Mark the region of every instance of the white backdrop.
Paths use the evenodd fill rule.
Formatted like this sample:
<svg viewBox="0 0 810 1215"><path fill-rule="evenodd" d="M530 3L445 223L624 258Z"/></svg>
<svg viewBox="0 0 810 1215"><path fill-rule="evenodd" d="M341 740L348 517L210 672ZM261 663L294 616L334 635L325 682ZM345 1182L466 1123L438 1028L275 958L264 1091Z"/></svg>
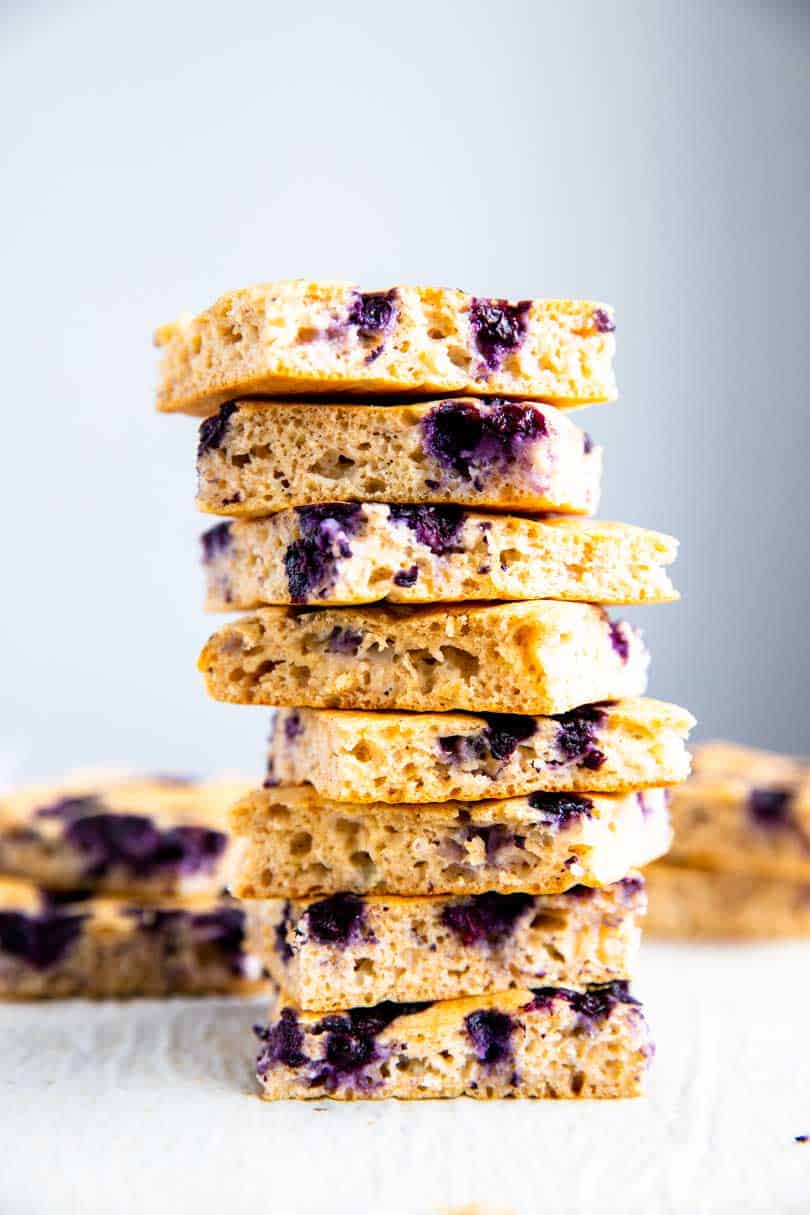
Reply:
<svg viewBox="0 0 810 1215"><path fill-rule="evenodd" d="M604 514L676 532L684 542L677 576L684 604L640 613L654 656L652 689L695 710L705 732L794 748L807 747L806 541L808 415L805 384L808 160L806 126L810 88L807 9L791 4L526 2L394 5L309 3L43 3L7 6L0 64L5 187L0 191L4 421L3 672L0 688L0 777L47 776L70 764L116 760L161 769L258 768L266 715L206 703L193 662L211 622L202 617L196 538L203 522L193 514L195 424L153 414L153 328L185 308L202 308L224 289L274 276L351 277L372 288L398 280L448 283L491 294L588 294L617 305L621 403L582 416L607 449Z"/></svg>
<svg viewBox="0 0 810 1215"><path fill-rule="evenodd" d="M652 691L693 708L704 732L808 751L807 399L808 14L805 3L680 0L524 0L294 5L267 0L186 3L14 0L3 7L0 61L3 453L2 672L0 679L0 783L112 760L156 770L260 769L266 713L208 703L193 664L211 622L203 618L193 509L195 424L153 414L153 327L231 287L274 276L350 277L373 289L399 280L459 285L483 294L583 294L617 305L621 402L582 417L607 450L604 513L680 534L682 605L639 612L654 654ZM792 1138L809 1130L805 952L649 950L642 985L660 1049L650 1102L613 1107L440 1105L320 1112L248 1101L249 1010L201 1004L0 1009L0 1209L4 1215L122 1215L141 1210L389 1212L416 1215L474 1199L520 1212L806 1212L810 1151Z"/></svg>

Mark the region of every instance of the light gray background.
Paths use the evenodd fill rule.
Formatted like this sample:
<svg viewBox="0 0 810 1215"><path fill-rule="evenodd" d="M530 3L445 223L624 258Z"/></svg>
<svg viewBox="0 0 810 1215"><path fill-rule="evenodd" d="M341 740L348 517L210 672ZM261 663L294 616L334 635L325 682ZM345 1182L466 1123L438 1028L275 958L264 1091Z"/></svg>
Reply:
<svg viewBox="0 0 810 1215"><path fill-rule="evenodd" d="M684 541L677 573L684 603L639 613L654 653L652 692L692 707L707 734L808 751L807 530L809 520L807 388L810 29L805 6L782 3L452 3L164 3L15 4L5 10L0 69L3 378L3 652L0 777L47 776L76 763L118 760L155 769L259 768L266 714L207 703L193 664L205 633L193 506L195 423L153 414L152 327L239 284L289 276L350 277L371 288L399 280L460 285L484 294L592 295L618 307L621 402L580 416L608 449L603 514L673 531Z"/></svg>

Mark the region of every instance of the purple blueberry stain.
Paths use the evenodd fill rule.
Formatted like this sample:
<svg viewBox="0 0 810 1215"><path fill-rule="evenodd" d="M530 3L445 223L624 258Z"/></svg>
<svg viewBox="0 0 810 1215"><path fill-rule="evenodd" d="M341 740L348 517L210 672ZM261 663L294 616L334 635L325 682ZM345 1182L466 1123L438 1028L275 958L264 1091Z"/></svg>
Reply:
<svg viewBox="0 0 810 1215"><path fill-rule="evenodd" d="M599 333L609 333L614 332L616 327L613 319L609 313L603 308L598 308L593 311L592 315L593 323Z"/></svg>
<svg viewBox="0 0 810 1215"><path fill-rule="evenodd" d="M604 1023L619 1004L639 1006L639 1001L630 995L627 980L615 980L607 983L589 986L585 991L577 991L562 987L544 987L533 989L533 1000L520 1011L550 1011L555 1000L565 1001L578 1016L578 1027L587 1033L591 1033Z"/></svg>
<svg viewBox="0 0 810 1215"><path fill-rule="evenodd" d="M580 901L587 901L593 898L596 892L594 888L589 887L579 884L569 888L565 893L566 898L571 898Z"/></svg>
<svg viewBox="0 0 810 1215"><path fill-rule="evenodd" d="M228 838L221 832L199 826L181 826L161 830L150 817L133 814L119 814L105 810L101 799L91 796L65 798L38 811L38 816L61 819L63 826L63 839L82 855L84 862L84 875L89 878L102 878L112 869L121 868L134 876L146 877L161 873L189 876L211 872L225 850Z"/></svg>
<svg viewBox="0 0 810 1215"><path fill-rule="evenodd" d="M747 804L749 816L757 825L768 828L781 828L793 826L792 804L793 794L792 790L785 788L753 788L749 794Z"/></svg>
<svg viewBox="0 0 810 1215"><path fill-rule="evenodd" d="M524 847L525 838L516 834L502 824L497 823L488 825L477 825L471 824L465 828L465 839L469 842L475 839L479 839L484 843L485 855L487 864L496 864L499 853L505 848L511 846Z"/></svg>
<svg viewBox="0 0 810 1215"><path fill-rule="evenodd" d="M225 402L219 409L217 413L203 420L199 429L199 438L197 455L198 459L202 457L207 453L220 447L226 435L230 419L239 407L235 402Z"/></svg>
<svg viewBox="0 0 810 1215"><path fill-rule="evenodd" d="M393 584L402 588L408 588L413 586L418 581L419 569L417 565L413 565L406 569L401 569L396 572L393 577Z"/></svg>
<svg viewBox="0 0 810 1215"><path fill-rule="evenodd" d="M42 913L31 915L16 911L0 911L0 950L39 971L44 971L62 960L80 935L83 922L89 917L81 914L66 915L55 909L46 909Z"/></svg>
<svg viewBox="0 0 810 1215"><path fill-rule="evenodd" d="M300 714L297 710L293 710L284 718L284 736L287 743L292 743L304 733L304 728L302 723Z"/></svg>
<svg viewBox="0 0 810 1215"><path fill-rule="evenodd" d="M624 664L628 663L630 650L629 627L624 621L609 621L609 633L611 646Z"/></svg>
<svg viewBox="0 0 810 1215"><path fill-rule="evenodd" d="M356 630L348 627L334 626L326 639L325 646L329 653L353 657L357 655L363 640L363 634L360 630Z"/></svg>
<svg viewBox="0 0 810 1215"><path fill-rule="evenodd" d="M594 704L581 706L566 713L553 715L553 720L559 724L555 744L562 757L562 763L573 763L590 771L595 771L602 767L606 761L606 756L597 745L597 732L605 723L607 715L603 706ZM550 766L560 766L555 762Z"/></svg>
<svg viewBox="0 0 810 1215"><path fill-rule="evenodd" d="M536 791L529 796L528 803L531 808L541 811L542 817L540 821L543 825L552 825L559 829L564 829L577 820L583 817L591 818L593 814L593 802L587 797L567 793L559 794L542 791Z"/></svg>
<svg viewBox="0 0 810 1215"><path fill-rule="evenodd" d="M274 929L274 951L284 964L288 963L293 958L293 950L288 941L288 931L292 924L292 907L289 900L285 900L282 909L281 916Z"/></svg>
<svg viewBox="0 0 810 1215"><path fill-rule="evenodd" d="M231 529L232 525L230 521L223 521L203 533L201 539L203 564L210 564L221 554L229 549L231 542Z"/></svg>
<svg viewBox="0 0 810 1215"><path fill-rule="evenodd" d="M444 467L481 489L481 475L494 468L501 469L514 462L522 450L547 436L549 427L543 414L535 405L492 398L488 401L475 402L466 400L444 401L433 408L422 421L425 450Z"/></svg>
<svg viewBox="0 0 810 1215"><path fill-rule="evenodd" d="M243 974L245 957L244 953L245 919L243 911L239 908L222 906L206 912L193 912L183 909L154 908L141 905L126 909L126 914L137 922L139 929L145 933L163 938L166 947L170 949L179 945L182 934L187 933L195 947L202 947L213 950L226 962L231 973L239 975Z"/></svg>
<svg viewBox="0 0 810 1215"><path fill-rule="evenodd" d="M513 932L517 920L534 904L533 896L521 893L506 894L489 892L446 905L442 910L440 921L466 946L483 943L499 944Z"/></svg>
<svg viewBox="0 0 810 1215"><path fill-rule="evenodd" d="M359 940L365 914L365 905L363 899L351 893L339 893L309 905L305 915L310 938L320 944L336 945L344 947Z"/></svg>
<svg viewBox="0 0 810 1215"><path fill-rule="evenodd" d="M309 1061L303 1050L304 1038L296 1013L293 1009L284 1008L274 1027L254 1026L254 1032L262 1043L256 1066L257 1074L263 1078L273 1066L281 1065L297 1071Z"/></svg>
<svg viewBox="0 0 810 1215"><path fill-rule="evenodd" d="M487 723L484 730L471 735L451 735L438 737L438 745L443 755L457 764L479 763L491 758L502 764L509 760L520 743L528 740L536 733L537 723L534 717L521 715L488 713L482 715Z"/></svg>
<svg viewBox="0 0 810 1215"><path fill-rule="evenodd" d="M646 818L655 811L655 804L651 802L644 791L638 791L636 794L636 800L642 815Z"/></svg>
<svg viewBox="0 0 810 1215"><path fill-rule="evenodd" d="M322 1087L331 1093L343 1084L350 1083L360 1089L369 1089L374 1082L363 1072L370 1064L384 1061L391 1054L391 1048L381 1046L377 1041L377 1036L394 1021L419 1012L430 1006L430 1002L412 1003L397 1003L386 1001L373 1007L351 1009L345 1014L328 1015L310 1028L313 1035L326 1035L322 1059L312 1062L309 1084L311 1088Z"/></svg>
<svg viewBox="0 0 810 1215"><path fill-rule="evenodd" d="M512 304L505 300L474 298L470 306L470 323L474 347L479 355L487 372L492 373L499 369L508 355L520 348L526 336L528 316L532 301L522 301Z"/></svg>
<svg viewBox="0 0 810 1215"><path fill-rule="evenodd" d="M335 582L338 560L350 557L352 552L350 541L365 521L365 514L359 504L332 504L297 508L300 537L288 546L283 559L292 603L304 603L313 598L324 597Z"/></svg>
<svg viewBox="0 0 810 1215"><path fill-rule="evenodd" d="M492 1068L512 1058L512 1037L515 1027L515 1021L508 1015L497 1010L487 1009L470 1013L464 1018L465 1029L472 1044L475 1057L479 1062Z"/></svg>
<svg viewBox="0 0 810 1215"><path fill-rule="evenodd" d="M643 894L645 890L645 884L643 878L639 876L630 876L621 880L616 886L621 901L626 905L630 906L634 905Z"/></svg>
<svg viewBox="0 0 810 1215"><path fill-rule="evenodd" d="M391 331L396 321L398 309L396 288L383 293L355 293L349 308L347 323L356 327L359 335L364 338L376 338Z"/></svg>
<svg viewBox="0 0 810 1215"><path fill-rule="evenodd" d="M408 527L414 534L416 540L437 556L465 551L459 542L459 535L465 519L465 512L457 506L416 505L412 506L390 506L389 513L391 521Z"/></svg>
<svg viewBox="0 0 810 1215"><path fill-rule="evenodd" d="M583 445L583 451L585 455L589 455L593 450L595 445L591 436L588 432L582 431Z"/></svg>

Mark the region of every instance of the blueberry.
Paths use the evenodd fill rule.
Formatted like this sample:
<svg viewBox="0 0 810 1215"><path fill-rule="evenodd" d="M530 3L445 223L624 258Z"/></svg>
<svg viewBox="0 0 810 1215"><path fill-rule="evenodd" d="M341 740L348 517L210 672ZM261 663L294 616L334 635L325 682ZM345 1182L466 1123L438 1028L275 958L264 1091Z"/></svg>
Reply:
<svg viewBox="0 0 810 1215"><path fill-rule="evenodd" d="M599 727L603 726L606 719L605 709L598 705L585 705L563 714L553 715L553 719L560 724L555 743L565 762L574 762L588 770L598 770L606 761L606 756L596 745L596 734Z"/></svg>
<svg viewBox="0 0 810 1215"><path fill-rule="evenodd" d="M583 431L583 450L585 455L590 454L594 448L594 444L592 438L588 432Z"/></svg>
<svg viewBox="0 0 810 1215"><path fill-rule="evenodd" d="M80 935L82 923L89 917L85 915L66 915L54 910L48 910L36 916L14 911L0 911L0 948L6 953L26 963L37 970L44 970L60 961Z"/></svg>
<svg viewBox="0 0 810 1215"><path fill-rule="evenodd" d="M511 933L517 920L535 902L531 895L519 893L511 894L501 894L494 892L488 892L458 902L446 905L441 912L441 922L455 934L466 947L486 940L491 944L498 944Z"/></svg>
<svg viewBox="0 0 810 1215"><path fill-rule="evenodd" d="M277 955L287 964L293 956L293 950L287 941L288 930L292 922L292 908L289 900L285 900L282 910L282 915L274 930L274 949Z"/></svg>
<svg viewBox="0 0 810 1215"><path fill-rule="evenodd" d="M331 653L352 656L356 656L363 641L363 635L361 631L345 627L335 626L331 631L326 640L326 650Z"/></svg>
<svg viewBox="0 0 810 1215"><path fill-rule="evenodd" d="M492 756L499 761L505 761L509 759L519 743L528 740L536 733L537 724L533 717L513 714L500 714L490 713L484 715L488 723L485 733L486 744Z"/></svg>
<svg viewBox="0 0 810 1215"><path fill-rule="evenodd" d="M440 736L438 740L439 745L444 754L460 763L466 763L485 760L491 757L500 762L505 762L511 757L519 743L533 737L538 726L534 717L512 714L482 713L487 722L487 727L477 734Z"/></svg>
<svg viewBox="0 0 810 1215"><path fill-rule="evenodd" d="M417 541L430 549L433 554L439 556L449 552L457 552L464 551L458 545L458 536L464 522L465 512L456 506L415 505L417 506L392 506L388 509L392 522L406 525L414 534Z"/></svg>
<svg viewBox="0 0 810 1215"><path fill-rule="evenodd" d="M425 449L434 459L466 480L473 480L473 470L484 471L490 468L507 466L514 461L523 446L535 442L547 434L546 420L540 410L529 404L493 399L489 401L474 402L464 400L446 401L435 406L422 421Z"/></svg>
<svg viewBox="0 0 810 1215"><path fill-rule="evenodd" d="M512 1036L515 1026L514 1020L505 1013L487 1009L468 1014L465 1018L465 1027L473 1045L474 1052L478 1061L489 1066L495 1066L510 1058L512 1054Z"/></svg>
<svg viewBox="0 0 810 1215"><path fill-rule="evenodd" d="M540 791L531 794L528 799L529 806L542 812L544 823L552 823L561 829L567 826L574 820L582 816L592 818L593 803L589 798L568 793L558 794Z"/></svg>
<svg viewBox="0 0 810 1215"><path fill-rule="evenodd" d="M582 1029L590 1032L609 1016L618 1003L638 1006L639 1002L629 994L628 984L626 980L615 980L607 983L590 986L583 993L562 987L545 987L533 989L533 1000L522 1011L550 1010L554 1000L558 999L565 1000L578 1015Z"/></svg>
<svg viewBox="0 0 810 1215"><path fill-rule="evenodd" d="M97 810L101 804L96 798L71 798L39 811L42 816L58 816L65 822L64 839L84 857L85 876L96 878L106 875L111 869L121 867L135 876L146 877L161 871L170 871L180 875L191 875L210 871L225 849L227 841L223 833L206 828L193 826L180 826L164 830L159 829L150 817L131 814L119 814Z"/></svg>
<svg viewBox="0 0 810 1215"><path fill-rule="evenodd" d="M231 542L231 521L223 521L202 534L201 539L203 554L203 563L207 564L212 562L218 554L227 551Z"/></svg>
<svg viewBox="0 0 810 1215"><path fill-rule="evenodd" d="M335 582L337 560L351 556L352 551L349 539L364 522L365 516L360 505L350 504L331 504L322 506L297 508L300 537L289 545L283 558L291 601L295 603L303 603L314 597L323 596Z"/></svg>
<svg viewBox="0 0 810 1215"><path fill-rule="evenodd" d="M284 1008L274 1027L254 1027L254 1031L263 1043L257 1062L257 1074L263 1077L271 1067L278 1064L297 1070L309 1061L303 1050L304 1036L299 1024L297 1015L293 1009Z"/></svg>
<svg viewBox="0 0 810 1215"><path fill-rule="evenodd" d="M634 876L622 879L617 885L618 891L623 902L632 904L639 895L644 892L645 886L643 878Z"/></svg>
<svg viewBox="0 0 810 1215"><path fill-rule="evenodd" d="M605 309L599 308L593 311L592 316L593 322L597 330L601 333L606 333L615 331L615 323L608 312Z"/></svg>
<svg viewBox="0 0 810 1215"><path fill-rule="evenodd" d="M517 841L524 837L518 837L501 823L481 826L471 825L465 829L465 838L469 841L476 838L480 839L484 842L486 860L488 864L495 863L498 853L505 847L515 844L519 847L523 845Z"/></svg>
<svg viewBox="0 0 810 1215"><path fill-rule="evenodd" d="M197 947L203 945L214 950L229 963L230 970L235 974L242 974L244 967L245 916L241 908L229 907L219 907L209 912L189 913L187 922L192 940Z"/></svg>
<svg viewBox="0 0 810 1215"><path fill-rule="evenodd" d="M417 565L413 565L406 569L402 569L394 573L393 582L396 586L405 588L413 586L418 581L419 569Z"/></svg>
<svg viewBox="0 0 810 1215"><path fill-rule="evenodd" d="M610 640L612 647L624 664L629 660L629 645L628 626L622 621L609 621Z"/></svg>
<svg viewBox="0 0 810 1215"><path fill-rule="evenodd" d="M306 913L306 917L310 938L321 944L334 944L344 946L357 940L364 916L365 909L363 900L354 894L340 893L310 905Z"/></svg>
<svg viewBox="0 0 810 1215"><path fill-rule="evenodd" d="M35 812L37 817L50 818L57 818L68 824L88 815L99 814L104 811L104 803L98 795L90 794L77 796L66 796L53 803L39 809Z"/></svg>
<svg viewBox="0 0 810 1215"><path fill-rule="evenodd" d="M314 1072L309 1081L311 1087L323 1087L332 1092L343 1082L352 1078L362 1087L365 1081L361 1074L367 1065L384 1057L376 1042L376 1037L396 1019L417 1013L428 1007L430 1002L414 1003L397 1003L386 1001L374 1007L350 1009L345 1015L328 1015L310 1029L313 1035L326 1034L323 1060L314 1065Z"/></svg>
<svg viewBox="0 0 810 1215"><path fill-rule="evenodd" d="M284 720L284 736L287 742L290 743L303 734L304 730L301 720L300 714L297 710L293 710Z"/></svg>
<svg viewBox="0 0 810 1215"><path fill-rule="evenodd" d="M793 795L792 790L784 788L753 788L750 793L748 799L748 810L751 817L757 824L766 827L783 827L792 825L792 817L791 806Z"/></svg>
<svg viewBox="0 0 810 1215"><path fill-rule="evenodd" d="M193 912L183 909L172 909L139 905L126 908L126 914L137 921L140 930L151 935L161 935L165 940L164 947L167 953L178 947L183 933L187 933L195 946L203 946L214 951L227 961L232 972L236 974L242 974L244 959L244 914L240 908L223 906L207 912Z"/></svg>
<svg viewBox="0 0 810 1215"><path fill-rule="evenodd" d="M199 430L199 440L197 454L198 460L209 451L219 448L227 432L229 421L238 408L236 402L227 402L222 405L217 413L205 419L201 424Z"/></svg>
<svg viewBox="0 0 810 1215"><path fill-rule="evenodd" d="M384 293L356 293L350 306L347 321L350 325L356 326L361 337L366 338L375 337L387 332L393 327L397 316L397 295L396 288Z"/></svg>
<svg viewBox="0 0 810 1215"><path fill-rule="evenodd" d="M470 321L474 344L488 371L493 372L499 368L508 354L520 347L526 335L528 315L532 301L522 301L514 305L505 300L483 299L472 300L470 308Z"/></svg>

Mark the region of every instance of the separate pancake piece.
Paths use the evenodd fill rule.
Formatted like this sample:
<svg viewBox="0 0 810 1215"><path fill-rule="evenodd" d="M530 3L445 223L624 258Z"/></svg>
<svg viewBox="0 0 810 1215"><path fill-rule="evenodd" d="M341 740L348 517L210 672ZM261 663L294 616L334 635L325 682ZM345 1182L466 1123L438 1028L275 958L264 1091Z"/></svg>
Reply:
<svg viewBox="0 0 810 1215"><path fill-rule="evenodd" d="M695 748L695 771L688 782L673 792L673 821L675 836L671 859L679 865L720 872L810 883L810 762L726 743L709 743Z"/></svg>
<svg viewBox="0 0 810 1215"><path fill-rule="evenodd" d="M792 881L746 874L695 869L667 863L657 863L647 869L645 875L649 896L649 917L644 930L651 937L675 940L757 940L810 938L810 889L807 881Z"/></svg>
<svg viewBox="0 0 810 1215"><path fill-rule="evenodd" d="M643 879L635 874L600 890L579 885L558 895L499 894L494 892L471 896L404 897L391 895L363 896L343 893L319 900L268 900L246 903L249 946L276 981L301 1008L319 1010L376 1004L383 1000L406 1001L455 998L540 983L576 986L628 978L636 958L646 901Z"/></svg>
<svg viewBox="0 0 810 1215"><path fill-rule="evenodd" d="M630 870L648 864L665 853L671 840L666 790L656 789L622 795L533 793L529 797L484 801L389 805L381 803L357 804L324 801L304 787L261 789L236 804L231 814L232 832L240 839L231 890L237 897L247 899L308 897L346 892L415 895L501 893L559 893L575 885L602 886L621 880Z"/></svg>
<svg viewBox="0 0 810 1215"><path fill-rule="evenodd" d="M538 601L491 606L382 607L327 609L264 608L224 626L209 639L197 662L213 698L234 703L381 710L392 708L432 712L452 710L538 714L564 713L583 704L644 694L649 656L638 633L625 622L612 621L602 608L587 604Z"/></svg>
<svg viewBox="0 0 810 1215"><path fill-rule="evenodd" d="M196 995L252 991L260 986L261 964L245 952L244 910L229 899L205 895L146 903L108 897L87 897L76 892L57 898L24 881L0 878L0 999L87 998L124 998L140 996Z"/></svg>
<svg viewBox="0 0 810 1215"><path fill-rule="evenodd" d="M423 802L517 796L536 790L614 792L678 783L688 775L690 763L684 740L695 720L683 709L657 700L640 698L579 707L555 717L512 715L381 713L295 708L280 709L273 717L268 760L268 783L291 785L311 784L320 796L340 801Z"/></svg>
<svg viewBox="0 0 810 1215"><path fill-rule="evenodd" d="M155 343L163 351L158 392L158 409L204 415L231 398L244 394L390 393L427 396L463 391L477 395L493 393L570 405L615 399L616 389L612 364L615 346L613 313L606 305L591 301L541 300L512 301L470 296L459 290L401 286L362 294L353 283L292 280L257 285L225 294L199 316L187 314L157 330Z"/></svg>
<svg viewBox="0 0 810 1215"><path fill-rule="evenodd" d="M246 782L229 779L198 783L171 777L137 778L92 776L69 778L57 785L29 787L0 796L0 872L26 878L52 890L89 890L133 897L218 893L227 885L230 860L227 820L229 807L249 790Z"/></svg>
<svg viewBox="0 0 810 1215"><path fill-rule="evenodd" d="M532 518L474 513L452 506L396 506L368 503L323 505L286 510L266 518L222 522L202 536L208 610L229 611L288 604L360 605L384 600L407 604L471 601L554 599L607 604L657 603L678 599L665 567L675 559L678 542L667 536L630 525L565 517Z"/></svg>
<svg viewBox="0 0 810 1215"><path fill-rule="evenodd" d="M652 1047L641 1009L623 981L579 989L538 985L487 995L423 1004L385 1002L370 1008L355 1008L326 1014L300 1011L285 994L279 996L267 1026L257 1031L262 1043L257 1061L257 1074L263 1098L269 1099L330 1097L343 1100L395 1097L407 1099L454 1097L616 1098L640 1095Z"/></svg>
<svg viewBox="0 0 810 1215"><path fill-rule="evenodd" d="M224 404L216 415L201 423L198 450L198 507L204 512L241 517L266 515L289 507L367 501L408 504L459 504L480 508L589 514L597 510L603 452L563 414L551 406L497 399L477 400L464 398L396 406L235 401Z"/></svg>

